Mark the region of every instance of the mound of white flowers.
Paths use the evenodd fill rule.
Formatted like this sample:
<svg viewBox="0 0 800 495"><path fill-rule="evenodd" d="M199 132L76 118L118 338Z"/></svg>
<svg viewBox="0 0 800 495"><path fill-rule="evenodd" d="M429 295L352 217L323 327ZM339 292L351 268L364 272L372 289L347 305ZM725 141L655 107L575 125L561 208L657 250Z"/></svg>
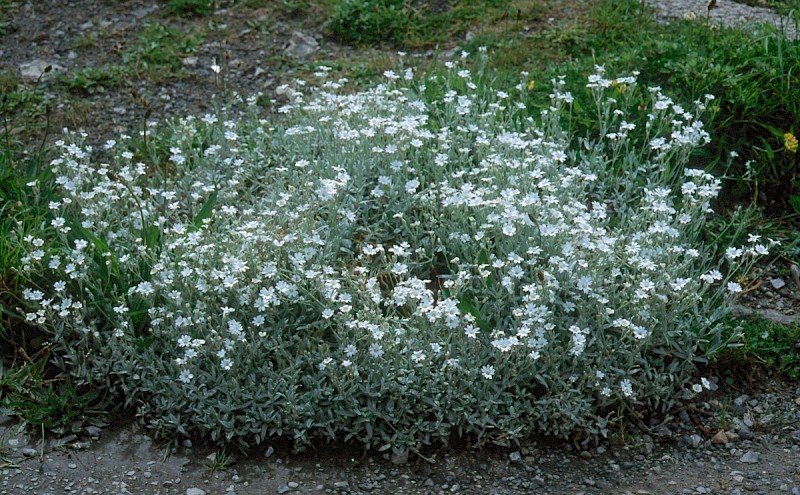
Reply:
<svg viewBox="0 0 800 495"><path fill-rule="evenodd" d="M711 253L698 239L720 181L702 171L683 168L690 152L709 138L698 119L705 102L688 111L675 104L657 88L639 89L634 76L608 80L600 66L587 83L598 111L594 141L566 135L559 120L574 98L555 80L551 109L531 119L524 82L509 92L494 91L467 70L450 63L442 74L418 81L410 69L386 73L387 82L351 95L320 72L321 84L295 92L276 118L261 119L253 99L249 115L231 121L219 115L182 119L167 129L149 131L144 152L124 136L98 153L79 139L63 144L63 155L52 163L61 200L52 204L53 223L25 239L31 247L24 268L33 280L50 280L26 291L29 320L50 329L65 372L120 395L163 434L205 434L220 442L259 443L276 436L290 436L299 449L313 439L357 440L366 446L403 452L448 439L454 433L505 444L534 433L604 435L631 409L664 410L701 387L690 383L696 364L725 345L718 326L729 293L742 289L728 277L768 248L757 243L731 250L720 266L710 264ZM637 121L626 107L641 92L651 105Z"/></svg>

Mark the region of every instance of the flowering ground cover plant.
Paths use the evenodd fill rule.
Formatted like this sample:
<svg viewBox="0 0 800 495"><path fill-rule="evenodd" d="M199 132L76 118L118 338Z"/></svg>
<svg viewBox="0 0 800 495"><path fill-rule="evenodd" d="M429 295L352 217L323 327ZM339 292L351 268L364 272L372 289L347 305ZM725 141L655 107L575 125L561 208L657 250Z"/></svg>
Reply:
<svg viewBox="0 0 800 495"><path fill-rule="evenodd" d="M222 443L250 444L288 435L299 449L315 438L354 440L381 450L414 451L457 433L506 444L538 432L565 437L580 430L587 439L605 435L631 410L662 411L710 383L691 383L697 364L727 344L718 325L730 295L743 289L731 277L768 250L770 241L729 249L718 264L699 238L720 181L703 171L683 168L692 149L708 141L700 117L710 96L687 111L655 88L638 88L635 75L610 79L599 66L586 84L597 106L596 140L579 139L566 133L562 121L573 99L560 80L553 81L552 106L534 119L526 107L527 80L507 91L493 90L482 75L448 62L444 71L421 79L409 68L387 73L385 83L352 95L320 69L318 85L297 84L275 118L260 118L256 97L248 100L249 114L232 119L219 114L186 118L145 132L146 154L137 151L127 135L94 151L82 135L61 143L63 154L52 163L61 198L51 204L56 239L29 234L23 270L29 277L27 320L49 328L64 371L119 395L163 434L205 434ZM631 102L643 94L651 102L639 118Z"/></svg>

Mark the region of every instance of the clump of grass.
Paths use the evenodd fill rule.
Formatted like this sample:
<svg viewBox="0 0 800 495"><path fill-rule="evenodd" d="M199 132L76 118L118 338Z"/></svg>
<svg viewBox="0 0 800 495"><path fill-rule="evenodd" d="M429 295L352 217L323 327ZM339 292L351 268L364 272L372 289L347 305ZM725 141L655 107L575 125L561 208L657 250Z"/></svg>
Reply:
<svg viewBox="0 0 800 495"><path fill-rule="evenodd" d="M742 333L741 345L725 352L718 359L722 375L732 384L738 382L752 383L765 376L769 376L797 382L800 378L800 325L783 325L757 317L750 317L743 319L731 320L728 327Z"/></svg>
<svg viewBox="0 0 800 495"><path fill-rule="evenodd" d="M181 16L194 16L205 17L211 14L215 7L215 0L169 0L167 7L169 12Z"/></svg>
<svg viewBox="0 0 800 495"><path fill-rule="evenodd" d="M125 80L127 76L126 70L124 67L116 65L89 66L72 72L61 79L69 90L77 94L90 95L102 93L120 86Z"/></svg>
<svg viewBox="0 0 800 495"><path fill-rule="evenodd" d="M404 5L404 0L342 0L336 7L327 25L327 29L332 36L344 42L357 43L379 43L386 42L403 43L411 19L411 15Z"/></svg>
<svg viewBox="0 0 800 495"><path fill-rule="evenodd" d="M122 60L124 64L128 64L137 74L144 75L155 81L179 74L182 68L182 59L195 51L202 43L203 39L200 34L192 32L183 32L175 28L156 23L145 26L138 35L136 43L129 49L122 53Z"/></svg>

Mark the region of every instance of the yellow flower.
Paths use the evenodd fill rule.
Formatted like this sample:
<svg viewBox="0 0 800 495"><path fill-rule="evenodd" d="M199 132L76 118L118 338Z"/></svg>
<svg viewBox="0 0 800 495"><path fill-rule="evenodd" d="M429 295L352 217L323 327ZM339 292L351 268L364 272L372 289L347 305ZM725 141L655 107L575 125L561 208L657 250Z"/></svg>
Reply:
<svg viewBox="0 0 800 495"><path fill-rule="evenodd" d="M532 80L527 83L527 88L529 91L533 91L535 87L535 81Z"/></svg>
<svg viewBox="0 0 800 495"><path fill-rule="evenodd" d="M793 153L797 152L798 148L798 139L791 133L784 133L784 145L787 150Z"/></svg>

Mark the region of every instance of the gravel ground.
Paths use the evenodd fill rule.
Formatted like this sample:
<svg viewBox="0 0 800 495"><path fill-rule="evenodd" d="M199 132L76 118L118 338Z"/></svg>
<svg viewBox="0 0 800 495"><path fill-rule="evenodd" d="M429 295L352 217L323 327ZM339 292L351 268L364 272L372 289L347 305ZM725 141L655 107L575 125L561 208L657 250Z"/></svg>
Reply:
<svg viewBox="0 0 800 495"><path fill-rule="evenodd" d="M304 455L292 455L278 445L237 461L224 470L210 470L215 454L208 446L187 444L162 448L131 420L101 429L90 427L63 439L44 439L25 433L13 419L0 417L0 494L177 494L182 495L303 493L400 494L659 494L800 494L800 388L779 383L761 383L737 389L721 388L645 429L633 428L625 437L580 451L568 443L540 439L515 448L471 450L463 446L431 453L428 459L394 459L326 446ZM353 59L362 54L323 39L317 26L304 24L302 19L275 18L269 10L255 11L245 20L232 11L218 11L209 23L162 16L165 2L88 0L78 1L40 0L21 3L11 11L11 20L0 40L0 68L6 73L21 73L25 84L31 85L46 64L69 76L80 69L114 62L120 53L135 44L135 33L149 21L169 22L182 31L192 28L192 21L209 24L203 45L180 61L184 76L157 83L142 77L104 91L61 99L64 87L46 86L42 89L58 102L51 119L56 126L85 127L98 143L142 121L145 111L140 102L147 101L152 120L168 115L200 114L211 110L211 96L217 89L209 68L214 60L225 62L228 88L249 94L260 90L270 94L313 59ZM743 298L740 311L797 320L796 307L800 289L783 267L773 265L761 277L762 284ZM724 0L709 15L713 22L736 23L741 19L764 20L772 13ZM694 0L650 0L663 17L706 16L706 2Z"/></svg>
<svg viewBox="0 0 800 495"><path fill-rule="evenodd" d="M666 20L678 18L708 18L711 23L729 26L734 26L749 23L755 27L760 23L769 23L785 30L787 38L798 40L798 24L793 22L787 22L786 18L767 8L750 6L731 0L716 0L716 5L710 11L708 8L709 2L705 0L645 0L646 3L655 9L659 18Z"/></svg>

